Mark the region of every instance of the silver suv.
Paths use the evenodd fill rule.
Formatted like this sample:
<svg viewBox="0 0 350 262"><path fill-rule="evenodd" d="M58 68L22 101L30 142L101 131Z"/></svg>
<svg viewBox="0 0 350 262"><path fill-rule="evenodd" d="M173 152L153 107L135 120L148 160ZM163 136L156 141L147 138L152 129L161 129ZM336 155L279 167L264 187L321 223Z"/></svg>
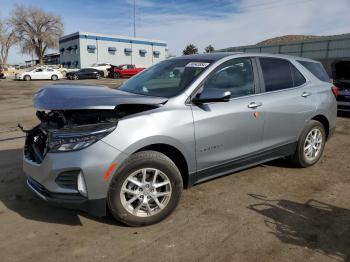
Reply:
<svg viewBox="0 0 350 262"><path fill-rule="evenodd" d="M319 62L303 58L277 55L238 53L215 53L180 57L160 62L127 81L117 90L97 86L59 85L43 88L33 98L40 124L27 132L24 153L24 167L28 186L42 198L55 205L83 210L98 216L104 216L108 209L117 220L132 226L146 225L158 222L168 216L178 204L183 188L188 188L197 183L233 172L274 159L288 157L299 167L309 167L320 159L326 142L335 130L337 105L335 95L337 91L329 81L325 71Z"/></svg>

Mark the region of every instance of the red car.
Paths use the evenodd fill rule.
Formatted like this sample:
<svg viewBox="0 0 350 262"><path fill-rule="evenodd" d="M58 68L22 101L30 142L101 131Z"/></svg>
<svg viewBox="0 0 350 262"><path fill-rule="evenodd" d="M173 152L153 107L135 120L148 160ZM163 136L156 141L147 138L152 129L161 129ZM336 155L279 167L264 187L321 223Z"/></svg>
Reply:
<svg viewBox="0 0 350 262"><path fill-rule="evenodd" d="M130 77L137 74L138 73L145 69L146 68L137 68L135 65L131 64L122 64L124 65L115 66L111 65L111 67L109 70L109 77L114 78Z"/></svg>

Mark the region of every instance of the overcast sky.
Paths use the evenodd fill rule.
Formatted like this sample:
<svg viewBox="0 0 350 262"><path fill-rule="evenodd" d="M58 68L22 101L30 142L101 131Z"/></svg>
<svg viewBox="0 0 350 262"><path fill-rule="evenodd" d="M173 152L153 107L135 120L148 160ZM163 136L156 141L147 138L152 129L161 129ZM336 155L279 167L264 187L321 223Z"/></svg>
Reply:
<svg viewBox="0 0 350 262"><path fill-rule="evenodd" d="M214 0L195 0L191 1L179 0L136 0L136 34L141 37L154 38L167 41L169 49L172 53L179 55L186 44L192 43L198 46L200 53L209 44L213 45L216 49L249 44L254 44L268 38L289 34L304 34L323 35L345 33L350 33L350 0ZM120 34L128 36L133 34L132 6L133 0L0 0L0 16L3 18L9 15L11 11L16 4L32 5L61 16L63 20L66 34L81 31L114 34ZM9 59L9 63L22 63L27 58L18 52L18 48L12 48Z"/></svg>

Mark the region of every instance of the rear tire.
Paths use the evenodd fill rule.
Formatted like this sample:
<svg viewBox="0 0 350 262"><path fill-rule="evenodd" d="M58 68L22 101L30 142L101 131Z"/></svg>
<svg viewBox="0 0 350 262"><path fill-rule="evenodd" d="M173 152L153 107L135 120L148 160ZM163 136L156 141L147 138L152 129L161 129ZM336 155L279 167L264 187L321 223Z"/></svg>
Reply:
<svg viewBox="0 0 350 262"><path fill-rule="evenodd" d="M294 154L291 158L291 160L296 166L301 167L308 167L313 165L318 162L321 157L323 153L326 140L326 135L324 127L319 121L312 120L307 123L298 141L297 148Z"/></svg>
<svg viewBox="0 0 350 262"><path fill-rule="evenodd" d="M56 75L52 75L51 78L51 80L55 81L58 80L58 76Z"/></svg>
<svg viewBox="0 0 350 262"><path fill-rule="evenodd" d="M171 214L176 207L180 199L183 187L183 183L181 175L178 169L172 160L163 154L155 151L141 151L130 156L118 169L111 182L107 198L109 209L114 218L121 222L130 226L142 226L154 224L164 219Z"/></svg>
<svg viewBox="0 0 350 262"><path fill-rule="evenodd" d="M28 75L25 75L23 79L26 81L30 81L31 79L32 78Z"/></svg>

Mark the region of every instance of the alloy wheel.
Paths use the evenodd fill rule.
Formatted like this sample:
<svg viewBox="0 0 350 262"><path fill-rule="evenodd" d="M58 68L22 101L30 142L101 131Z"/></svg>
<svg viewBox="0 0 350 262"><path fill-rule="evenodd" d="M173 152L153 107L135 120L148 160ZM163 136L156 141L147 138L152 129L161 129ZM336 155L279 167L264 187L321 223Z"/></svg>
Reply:
<svg viewBox="0 0 350 262"><path fill-rule="evenodd" d="M165 208L171 198L172 190L170 181L167 175L155 168L143 168L132 173L127 177L122 186L120 193L121 202L124 208L130 213L138 217L148 217L157 214Z"/></svg>
<svg viewBox="0 0 350 262"><path fill-rule="evenodd" d="M304 144L304 150L303 150L305 158L309 161L313 161L317 158L320 153L322 149L323 143L323 138L322 131L317 128L313 128L307 135Z"/></svg>

